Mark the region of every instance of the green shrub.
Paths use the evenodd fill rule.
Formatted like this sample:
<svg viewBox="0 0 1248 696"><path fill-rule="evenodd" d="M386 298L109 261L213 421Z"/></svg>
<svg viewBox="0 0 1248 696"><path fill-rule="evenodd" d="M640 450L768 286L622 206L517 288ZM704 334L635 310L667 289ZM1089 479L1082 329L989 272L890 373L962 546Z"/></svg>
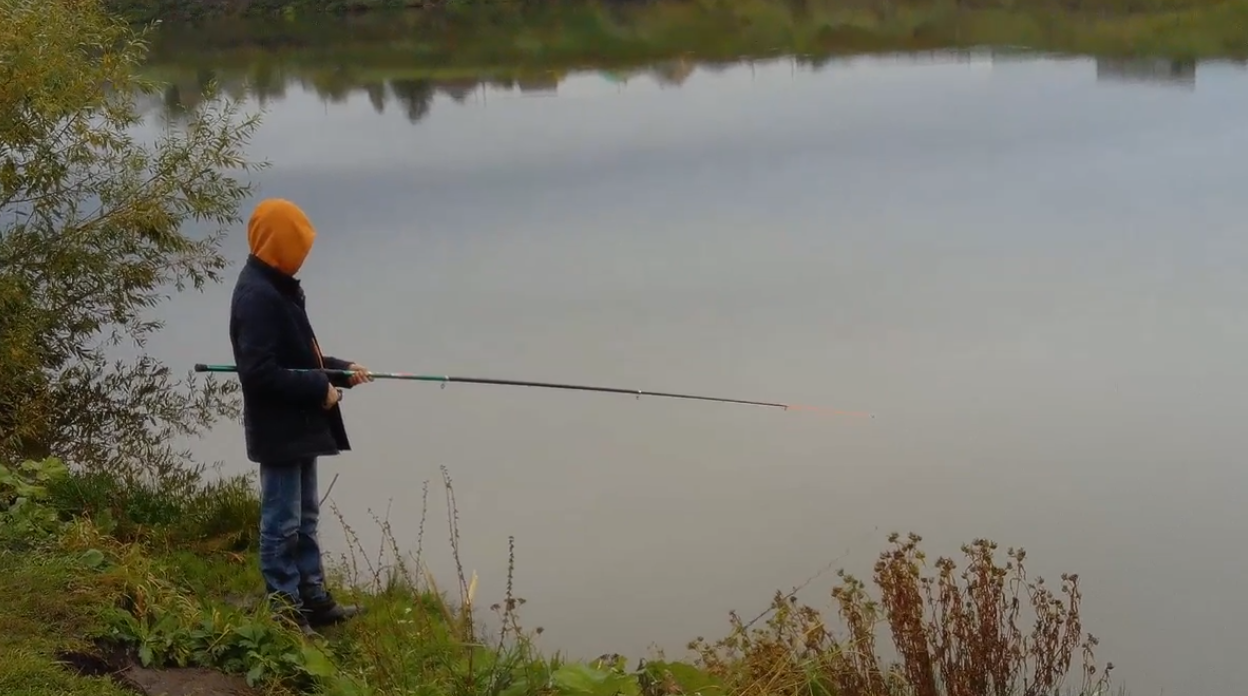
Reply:
<svg viewBox="0 0 1248 696"><path fill-rule="evenodd" d="M217 100L189 117L188 127L164 130L153 139L136 138L133 128L143 120L138 99L157 91L137 70L147 57L146 37L106 12L100 0L0 0L0 206L7 214L0 217L0 462L57 457L74 469L108 472L131 481L157 481L161 490L194 484L202 469L192 453L173 444L238 415L237 382L201 378L188 369L184 379L148 355L116 361L111 348L122 341L141 347L163 324L151 312L176 291L219 282L228 263L219 246L228 229L241 223L239 206L253 190L241 177L257 168L242 151L259 118L239 119L236 102ZM169 513L163 500L153 499L144 514L156 518Z"/></svg>

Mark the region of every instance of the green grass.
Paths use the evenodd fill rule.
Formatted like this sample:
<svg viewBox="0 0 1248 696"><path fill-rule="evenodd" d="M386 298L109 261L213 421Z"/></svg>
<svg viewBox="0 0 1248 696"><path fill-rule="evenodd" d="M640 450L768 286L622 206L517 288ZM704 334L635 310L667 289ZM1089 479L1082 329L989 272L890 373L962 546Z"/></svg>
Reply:
<svg viewBox="0 0 1248 696"><path fill-rule="evenodd" d="M0 676L0 693L28 696L64 696L69 693L78 696L135 696L133 692L110 680L74 675L59 666L39 651L27 648L0 651L0 658L5 666Z"/></svg>
<svg viewBox="0 0 1248 696"><path fill-rule="evenodd" d="M53 460L0 468L0 596L5 597L5 620L0 623L0 693L113 695L127 692L104 678L75 676L56 662L61 651L127 650L143 667L199 667L235 675L261 694L342 696L413 694L436 696L669 696L698 693L708 696L884 696L944 693L922 689L925 677L913 668L948 649L953 678L967 681L987 668L1014 681L1023 674L1050 684L1057 677L1036 666L1079 655L1090 642L1079 622L1077 580L1067 578L1052 592L1031 581L1014 588L1008 576L1022 573L1023 552L1011 550L1006 566L994 560L995 544L982 540L963 548L968 561L959 578L945 560L932 582L943 599L927 605L920 599L919 538L895 536L873 573L879 597L869 596L865 584L844 573L834 591L843 630L830 631L828 618L777 591L769 610L749 622L731 614L726 639L693 641L686 661L653 660L633 668L623 656L587 662L540 654L518 616L522 600L513 594L514 553L510 559L506 595L490 603L476 596L476 578L456 577L443 588L424 570L420 555L402 554L383 519L382 530L390 545L388 559L368 557L354 541L344 562L335 567L333 586L341 601L362 603L367 612L351 622L307 640L273 619L260 601L255 546L237 546L257 520L258 502L246 478L179 490L176 496L142 487L124 487L104 477L75 474ZM1030 648L1004 630L1006 646L966 640L988 621L1009 629L1015 599L1043 607L1048 618L1028 636ZM873 642L880 623L890 623L895 646L910 646L899 667L878 657ZM915 640L938 630L958 640L914 653ZM453 487L445 476L453 538L458 539ZM945 600L977 608L954 619ZM1055 610L1052 602L1061 596L1072 602ZM497 620L491 630L481 620L492 613ZM1090 671L1104 686L1108 671Z"/></svg>
<svg viewBox="0 0 1248 696"><path fill-rule="evenodd" d="M91 696L133 696L113 682L75 676L57 663L54 656L58 649L84 649L90 647L81 637L101 627L99 612L106 603L105 598L83 585L84 574L68 555L44 552L10 551L0 552L0 597L4 597L4 619L0 634L0 693L33 696L58 696L69 693Z"/></svg>

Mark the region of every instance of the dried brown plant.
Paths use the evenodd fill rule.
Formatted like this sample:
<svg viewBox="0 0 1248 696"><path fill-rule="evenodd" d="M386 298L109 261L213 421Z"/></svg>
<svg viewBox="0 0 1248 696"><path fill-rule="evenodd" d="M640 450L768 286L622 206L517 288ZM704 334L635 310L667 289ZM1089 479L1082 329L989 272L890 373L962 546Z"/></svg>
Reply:
<svg viewBox="0 0 1248 696"><path fill-rule="evenodd" d="M1077 656L1082 695L1105 693L1113 663L1098 670L1093 657L1097 639L1081 630L1079 576L1065 573L1056 592L1040 578L1029 579L1024 566L1025 550L1010 548L1000 563L996 543L981 538L961 548L967 562L960 573L953 558L937 558L934 574L924 574L926 558L917 535L892 534L889 549L880 554L872 573L879 599L872 599L864 583L843 571L832 593L844 631L835 635L820 612L798 602L794 594L777 593L761 627L731 614L732 631L727 638L710 643L700 638L690 644L702 666L723 681L728 692L745 696L1022 696L1053 696L1061 691ZM877 629L886 625L896 657L885 660L877 646Z"/></svg>

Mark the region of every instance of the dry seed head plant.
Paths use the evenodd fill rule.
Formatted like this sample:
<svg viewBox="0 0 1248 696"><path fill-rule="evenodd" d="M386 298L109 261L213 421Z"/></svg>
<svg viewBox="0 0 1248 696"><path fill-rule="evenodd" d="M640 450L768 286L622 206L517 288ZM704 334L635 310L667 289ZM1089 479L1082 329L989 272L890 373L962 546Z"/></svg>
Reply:
<svg viewBox="0 0 1248 696"><path fill-rule="evenodd" d="M942 557L935 561L935 574L924 574L925 559L918 534L889 536L891 548L880 554L872 577L880 599L871 599L863 582L841 570L841 583L831 591L845 632L835 636L818 610L798 603L795 596L776 593L764 626L756 628L731 614L733 630L728 637L712 643L700 638L690 644L701 666L723 680L729 692L742 695L793 696L817 694L845 696L1053 696L1061 691L1077 655L1083 695L1107 693L1112 663L1099 670L1093 657L1097 639L1082 632L1078 575L1063 574L1058 591L1051 590L1041 578L1029 579L1024 564L1025 550L1009 548L1004 564L998 562L996 543L981 539L961 548L967 564L959 573L954 559ZM885 624L898 658L886 661L877 650L876 628ZM1025 614L1029 614L1030 630L1024 632Z"/></svg>

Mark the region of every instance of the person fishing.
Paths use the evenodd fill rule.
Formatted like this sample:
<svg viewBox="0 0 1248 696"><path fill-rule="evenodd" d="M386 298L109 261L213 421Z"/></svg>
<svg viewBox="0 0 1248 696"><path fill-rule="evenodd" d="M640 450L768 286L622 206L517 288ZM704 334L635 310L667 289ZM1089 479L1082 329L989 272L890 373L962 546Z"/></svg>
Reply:
<svg viewBox="0 0 1248 696"><path fill-rule="evenodd" d="M311 251L317 233L304 211L288 200L269 198L257 204L248 223L249 256L240 271L232 295L229 324L230 337L242 393L247 459L259 465L261 491L260 568L270 606L278 617L291 622L305 635L314 634L315 628L349 619L361 612L361 607L338 604L325 587L323 563L318 537L319 505L317 478L318 458L351 450L339 402L342 391L373 380L367 368L352 362L322 354L308 316L301 282L295 277Z"/></svg>

